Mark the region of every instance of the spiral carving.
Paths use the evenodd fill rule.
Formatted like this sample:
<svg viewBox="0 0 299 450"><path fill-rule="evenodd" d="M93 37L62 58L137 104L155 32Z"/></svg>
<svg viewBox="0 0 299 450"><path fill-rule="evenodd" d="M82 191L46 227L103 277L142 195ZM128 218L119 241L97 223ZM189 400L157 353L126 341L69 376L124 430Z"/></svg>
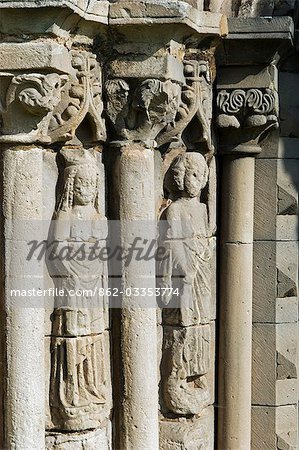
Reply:
<svg viewBox="0 0 299 450"><path fill-rule="evenodd" d="M241 109L241 108L245 106L246 94L244 90L242 90L238 89L231 92L230 93L226 91L221 91L218 96L218 106L222 112L226 113L227 114L234 114L238 113Z"/></svg>
<svg viewBox="0 0 299 450"><path fill-rule="evenodd" d="M234 114L241 112L242 108L248 108L252 113L259 114L268 114L272 112L275 108L276 98L276 93L268 88L264 91L257 89L250 89L246 91L239 89L235 89L237 90L229 91L223 90L218 93L217 104L221 114Z"/></svg>
<svg viewBox="0 0 299 450"><path fill-rule="evenodd" d="M274 92L270 90L266 90L263 94L260 90L256 89L250 89L247 94L247 103L249 107L253 109L255 113L263 114L267 114L271 112L275 107L275 96Z"/></svg>

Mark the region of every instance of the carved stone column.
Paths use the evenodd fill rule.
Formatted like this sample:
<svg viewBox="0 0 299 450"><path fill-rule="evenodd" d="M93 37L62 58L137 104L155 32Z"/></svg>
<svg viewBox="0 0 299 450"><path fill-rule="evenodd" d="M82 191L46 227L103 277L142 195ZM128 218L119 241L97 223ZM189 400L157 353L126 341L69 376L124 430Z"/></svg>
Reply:
<svg viewBox="0 0 299 450"><path fill-rule="evenodd" d="M5 447L17 449L30 448L40 450L62 447L70 441L75 445L94 445L99 441L104 448L109 448L111 436L110 414L112 405L111 390L108 305L105 291L108 281L107 265L96 257L89 259L90 247L95 240L101 248L106 246L107 226L105 215L105 176L101 156L101 144L105 139L105 124L102 118L102 93L101 71L95 56L88 50L74 51L49 40L41 43L5 43L0 45L0 59L2 63L1 83L2 125L0 140L3 150L3 167L5 259L5 292L6 334ZM78 254L68 259L66 251ZM60 169L65 175L59 176Z"/></svg>
<svg viewBox="0 0 299 450"><path fill-rule="evenodd" d="M173 58L177 74L171 69L166 81L155 78L146 78L148 66L140 62L139 72L130 61L112 63L114 78L106 82L107 108L108 116L113 127L112 132L114 139L111 145L119 149L119 216L122 248L127 251L134 246L134 242L139 241L149 244L156 241L156 207L154 154L155 140L161 130L173 122L179 107L182 79L182 64ZM121 268L122 284L121 283L122 307L120 323L121 329L121 352L123 376L123 390L121 401L120 446L124 449L159 449L157 342L157 318L155 289L156 285L155 274L155 260L138 259L133 256L128 264L123 264ZM157 60L157 71L161 64L167 67L170 58L166 55ZM138 79L143 71L145 81Z"/></svg>
<svg viewBox="0 0 299 450"><path fill-rule="evenodd" d="M5 286L4 296L5 300L6 360L4 365L6 378L5 405L5 446L16 449L27 448L42 450L45 446L45 394L44 389L45 385L44 326L44 310L43 299L31 297L26 289L37 289L41 287L43 270L41 262L32 260L26 264L27 244L33 238L40 239L41 235L40 228L42 217L42 168L43 152L40 147L23 145L19 147L11 146L4 147L3 164L3 205L5 244ZM24 290L24 294L20 296L15 295L12 290Z"/></svg>
<svg viewBox="0 0 299 450"><path fill-rule="evenodd" d="M250 449L251 433L251 371L252 349L252 296L253 250L254 187L255 157L261 150L259 143L262 137L272 129L278 126L277 112L278 96L276 90L276 70L273 65L262 68L250 67L234 70L234 83L230 83L230 73L222 69L218 83L217 105L218 111L217 121L220 131L220 151L223 156L222 173L222 182L220 264L220 300L219 375L219 414L218 447L222 449Z"/></svg>
<svg viewBox="0 0 299 450"><path fill-rule="evenodd" d="M73 68L66 62L62 71L62 60L67 57L68 51L57 43L31 43L5 43L0 46L1 64L1 80L2 126L0 140L3 152L3 206L5 246L5 304L6 322L5 326L6 358L4 362L6 383L5 400L6 409L5 426L5 445L9 448L45 449L45 380L44 325L45 315L44 297L31 293L43 288L43 263L34 257L27 261L28 244L33 238L39 242L45 238L43 226L43 160L45 152L40 143L49 142L48 129L53 110L61 100L61 90ZM20 64L24 60L25 70ZM22 295L15 292L20 290Z"/></svg>
<svg viewBox="0 0 299 450"><path fill-rule="evenodd" d="M120 327L121 367L115 370L122 373L119 406L121 417L115 428L120 430L120 439L115 444L115 448L154 450L180 445L187 449L203 445L208 449L213 448L213 374L214 370L213 333L214 313L210 311L211 301L210 260L213 253L213 234L215 230L215 171L211 127L212 105L212 84L214 77L213 33L218 34L221 28L210 29L206 45L201 49L201 41L210 24L223 22L220 15L207 14L205 19L201 12L193 10L194 17L202 17L202 29L195 24L191 15L186 22L195 39L190 43L185 39L186 25L178 26L175 40L171 26L173 20L177 21L184 8L187 13L189 6L172 2L171 17L165 5L148 2L148 9L131 2L119 2L111 5L111 29L117 31L107 70L107 80L105 87L107 102L107 113L110 125L110 144L107 153L118 152L115 174L118 180L119 214L122 246L129 250L135 239L141 239L140 244L146 254L146 244L156 240L158 220L172 201L174 206L167 211L171 216L177 208L183 232L178 237L186 254L183 264L184 271L191 272L181 284L179 288L180 306L175 308L170 304L167 309L171 316L162 320L157 307L157 294L150 295L160 287L161 271L155 276L156 269L154 260L131 260L129 265L122 264L122 308L119 319ZM170 261L169 273L165 274L169 286L176 282L176 262ZM124 10L132 15L128 22L132 27L122 27ZM180 191L176 198L172 197L171 184L175 190ZM190 352L190 361L184 361L184 354ZM189 229L189 216L196 214ZM134 289L141 293L134 296ZM180 171L180 179L175 174Z"/></svg>

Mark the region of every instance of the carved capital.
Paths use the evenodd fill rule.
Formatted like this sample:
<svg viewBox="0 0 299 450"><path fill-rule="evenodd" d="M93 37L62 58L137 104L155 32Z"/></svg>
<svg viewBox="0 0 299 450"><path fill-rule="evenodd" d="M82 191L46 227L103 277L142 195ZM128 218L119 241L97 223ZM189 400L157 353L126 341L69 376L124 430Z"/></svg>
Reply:
<svg viewBox="0 0 299 450"><path fill-rule="evenodd" d="M81 124L85 120L86 136L87 142L103 141L105 137L105 126L102 116L103 107L101 94L102 90L101 71L95 55L85 51L72 51L67 54L73 71L67 74L63 74L52 71L48 73L28 72L22 74L5 72L0 74L1 80L4 87L1 100L2 105L1 116L0 142L12 142L31 143L38 142L48 144L61 141L66 142L72 140Z"/></svg>
<svg viewBox="0 0 299 450"><path fill-rule="evenodd" d="M223 89L219 89L217 95L217 124L220 130L220 147L223 152L258 153L261 151L259 144L262 137L272 129L278 127L278 94L273 85L265 86L259 86L257 77L257 87L247 87L237 86L236 88L230 87Z"/></svg>
<svg viewBox="0 0 299 450"><path fill-rule="evenodd" d="M107 81L105 85L105 90L107 102L107 114L111 128L112 139L124 141L139 141L151 146L155 145L159 147L166 144L183 139L184 132L193 119L196 121L200 136L196 136L196 140L205 143L209 150L213 149L211 134L212 98L210 69L207 61L200 60L184 59L181 64L182 77L175 79L167 79L149 78L145 79L127 78L114 78ZM187 146L192 143L186 142Z"/></svg>
<svg viewBox="0 0 299 450"><path fill-rule="evenodd" d="M179 84L169 80L165 81L150 78L139 82L135 87L132 82L121 79L117 79L109 80L106 84L107 106L107 113L114 130L114 138L122 140L126 140L139 141L150 144L154 141L161 131L164 128L170 123L174 122L181 100L181 94L182 90Z"/></svg>

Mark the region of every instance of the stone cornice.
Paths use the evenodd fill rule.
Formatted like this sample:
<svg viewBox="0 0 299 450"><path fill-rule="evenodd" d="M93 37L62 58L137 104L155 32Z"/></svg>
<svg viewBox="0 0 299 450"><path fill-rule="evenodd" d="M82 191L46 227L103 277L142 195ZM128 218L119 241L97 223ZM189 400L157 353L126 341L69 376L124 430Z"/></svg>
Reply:
<svg viewBox="0 0 299 450"><path fill-rule="evenodd" d="M232 65L265 64L270 64L273 60L278 61L280 57L286 53L293 45L294 27L294 23L292 17L282 17L264 18L260 17L254 18L240 18L228 18L228 25L229 32L222 41L222 49L218 55L218 62L221 66Z"/></svg>
<svg viewBox="0 0 299 450"><path fill-rule="evenodd" d="M15 0L0 0L0 9L23 9L51 7L58 8L68 8L72 10L76 13L81 17L87 20L103 23L107 24L109 15L109 1L103 0L91 0L93 1L85 0L38 0L40 1L32 0L27 0L23 1Z"/></svg>
<svg viewBox="0 0 299 450"><path fill-rule="evenodd" d="M206 11L201 11L184 1L154 1L150 0L141 2L135 1L128 1L110 2L106 0L29 0L22 1L17 0L0 0L0 7L4 15L4 10L33 9L46 8L69 9L82 18L87 21L98 23L105 25L118 26L128 25L132 26L137 25L170 24L170 25L177 24L193 32L205 35L225 36L227 33L227 21L226 17L219 13L213 13ZM26 22L22 25L26 30Z"/></svg>

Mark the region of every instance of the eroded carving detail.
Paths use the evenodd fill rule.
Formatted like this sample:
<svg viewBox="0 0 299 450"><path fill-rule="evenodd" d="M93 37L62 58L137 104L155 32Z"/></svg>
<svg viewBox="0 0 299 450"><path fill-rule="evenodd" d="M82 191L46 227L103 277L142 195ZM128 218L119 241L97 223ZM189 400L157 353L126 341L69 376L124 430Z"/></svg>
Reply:
<svg viewBox="0 0 299 450"><path fill-rule="evenodd" d="M169 410L174 413L180 415L196 415L201 413L203 409L209 405L211 399L206 375L210 367L210 329L209 325L200 325L200 326L180 328L167 327L164 334L164 360L163 364L165 381L163 390L165 403Z"/></svg>
<svg viewBox="0 0 299 450"><path fill-rule="evenodd" d="M215 170L213 157L209 167L205 159L200 153L188 152L175 157L166 174L164 185L168 204L161 218L160 237L166 250L167 257L163 259L159 268L162 287L174 289L172 297L165 295L161 299L166 306L163 311L164 336L163 361L166 371L163 375L163 392L165 405L173 413L181 415L199 414L211 401L209 387L204 376L210 369L208 355L210 351L209 337L211 314L211 259L213 254L214 242L213 234L215 230L214 216L215 200L214 184ZM188 366L188 351L192 360L198 362L192 368ZM168 329L166 325L176 326L170 337ZM205 196L202 194L207 186ZM171 342L174 350L170 350Z"/></svg>
<svg viewBox="0 0 299 450"><path fill-rule="evenodd" d="M200 196L207 184L209 175L212 181L214 167L213 163L210 170L204 157L199 153L188 152L175 158L165 176L165 188L169 202L167 207L162 216L160 233L163 237L163 243L167 250L168 257L163 259L160 269L163 285L178 288L180 295L177 299L179 303L178 307L166 308L164 312L164 321L169 324L186 326L209 322L209 307L211 290L210 281L210 260L212 256L214 243L213 233L216 225L209 221L209 215L214 206L210 204L215 200L214 196L210 196L208 209L206 204L201 202ZM172 297L171 301L176 302L176 298Z"/></svg>
<svg viewBox="0 0 299 450"><path fill-rule="evenodd" d="M102 88L101 71L94 54L83 51L71 51L70 56L75 75L62 75L54 73L46 74L29 73L23 75L1 74L6 80L10 78L10 83L5 95L2 116L3 125L1 131L0 141L9 142L21 142L26 143L39 142L48 144L59 141L70 141L81 123L86 117L89 128L88 142L105 140L105 126L102 116L103 108L101 94Z"/></svg>
<svg viewBox="0 0 299 450"><path fill-rule="evenodd" d="M63 150L66 163L64 191L52 226L51 237L57 244L48 255L48 268L58 290L64 292L64 296L57 296L52 321L50 400L50 406L53 425L55 429L76 431L95 428L110 414L110 403L109 338L108 331L108 307L106 295L101 295L98 288L103 288L104 294L107 287L107 266L96 253L91 256L90 247L97 243L97 251L106 246L107 222L101 211L99 202L100 176L95 159L88 150ZM69 259L66 254L72 255Z"/></svg>
<svg viewBox="0 0 299 450"><path fill-rule="evenodd" d="M180 140L183 132L195 116L200 128L200 141L205 142L209 150L213 151L211 132L211 112L212 102L210 90L210 77L208 65L206 61L185 60L184 64L185 72L185 81L184 85L169 80L163 81L156 79L147 79L136 85L136 80L113 79L106 82L105 88L107 100L107 112L112 128L113 138L117 140L127 140L140 141L150 145L155 141L158 147L176 140Z"/></svg>
<svg viewBox="0 0 299 450"><path fill-rule="evenodd" d="M169 123L174 122L177 111L179 107L181 96L181 89L180 85L169 80L164 82L157 79L148 79L140 83L135 89L131 87L127 81L120 79L109 80L106 84L106 92L108 101L107 106L108 116L115 129L117 138L120 139L140 141L147 143L151 143L165 126Z"/></svg>
<svg viewBox="0 0 299 450"><path fill-rule="evenodd" d="M158 136L157 140L158 146L170 142L175 138L180 139L184 131L192 120L195 119L198 130L197 136L190 139L188 135L183 137L189 148L197 148L204 143L205 147L203 150L213 153L214 147L212 141L211 127L212 113L212 86L210 69L207 61L184 60L184 72L186 83L183 87L180 105L174 122L169 124L165 130Z"/></svg>

